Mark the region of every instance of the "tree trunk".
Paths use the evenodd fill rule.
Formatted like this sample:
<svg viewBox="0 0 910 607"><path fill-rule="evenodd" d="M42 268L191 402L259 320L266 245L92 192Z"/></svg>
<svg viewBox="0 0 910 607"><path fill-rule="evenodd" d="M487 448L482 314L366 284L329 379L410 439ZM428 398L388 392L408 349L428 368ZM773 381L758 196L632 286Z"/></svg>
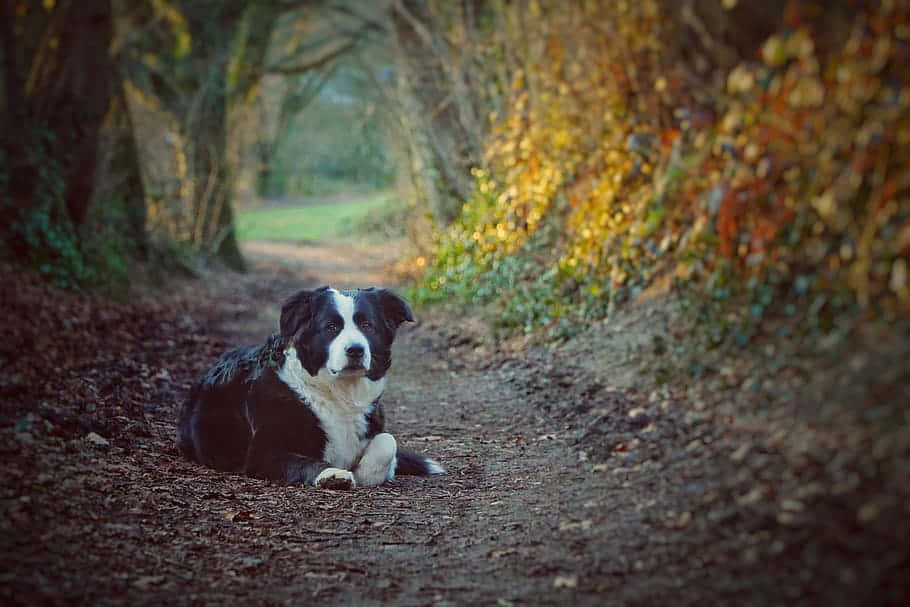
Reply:
<svg viewBox="0 0 910 607"><path fill-rule="evenodd" d="M227 128L227 97L225 73L216 68L194 104L197 110L186 125L186 135L191 147L190 169L195 186L192 204L195 213L197 246L216 255L232 269L242 271L246 268L235 237L230 198L232 179L226 156ZM226 63L221 66L226 70Z"/></svg>
<svg viewBox="0 0 910 607"><path fill-rule="evenodd" d="M2 36L3 68L3 79L4 105L0 117L3 132L10 141L21 141L21 130L26 118L23 93L24 89L24 80L19 62L20 49L15 40L15 10L16 0L0 0L0 36Z"/></svg>
<svg viewBox="0 0 910 607"><path fill-rule="evenodd" d="M112 35L112 16L110 0L84 0L60 3L49 15L26 14L20 18L15 12L15 1L6 0L3 5L2 24L3 32L6 151L12 165L9 193L22 209L30 208L45 198L37 194L38 174L36 163L59 167L63 184L63 203L70 221L78 226L85 218L94 187L100 131L110 104L113 80L113 72L108 50ZM24 152L26 148L37 144L38 156ZM52 138L35 138L48 131Z"/></svg>
<svg viewBox="0 0 910 607"><path fill-rule="evenodd" d="M109 108L113 86L113 71L108 51L112 34L112 12L110 0L80 0L71 4L71 10L64 33L61 54L71 66L68 72L70 78L68 96L72 99L71 124L77 139L73 163L69 168L67 179L66 209L75 226L81 224L86 215L94 187L101 127Z"/></svg>
<svg viewBox="0 0 910 607"><path fill-rule="evenodd" d="M217 256L229 267L238 271L245 271L245 264L235 238L230 198L232 178L227 161L227 129L228 73L231 57L231 45L237 29L232 22L232 5L217 6L211 3L211 10L204 15L192 10L190 4L185 3L192 43L191 57L196 69L188 85L194 89L189 110L185 112L183 130L189 146L188 165L193 188L192 209L195 226L193 238L195 246ZM225 27L218 27L223 22Z"/></svg>
<svg viewBox="0 0 910 607"><path fill-rule="evenodd" d="M464 71L466 64L459 54L464 49L454 49L441 34L444 25L434 21L433 6L411 0L395 0L390 8L398 60L402 121L407 127L415 184L437 223L444 226L455 218L463 201L471 195L473 184L470 169L480 163L481 145L484 134L478 119L476 92L472 90ZM469 12L471 19L478 6L472 2L469 11L464 1L452 10L459 20L464 20Z"/></svg>
<svg viewBox="0 0 910 607"><path fill-rule="evenodd" d="M148 237L146 229L146 208L144 187L135 135L122 84L118 78L110 110L100 137L95 185L91 204L82 231L116 229L119 237L124 237L130 242L132 251L138 259L148 260ZM117 220L116 226L111 225L111 217Z"/></svg>
<svg viewBox="0 0 910 607"><path fill-rule="evenodd" d="M214 254L231 268L241 271L246 268L236 238L231 199L235 176L232 171L228 137L228 107L239 100L245 99L260 79L273 27L281 10L272 5L229 3L220 0L201 5L195 0L184 0L185 9L193 42L192 54L198 65L203 66L192 78L192 86L197 89L183 127L191 149L190 169L195 183L193 201L196 246Z"/></svg>
<svg viewBox="0 0 910 607"><path fill-rule="evenodd" d="M27 155L23 153L23 147L28 135L26 127L28 117L24 94L24 78L20 58L23 53L15 38L15 10L16 0L0 0L0 36L2 36L3 68L2 89L4 93L3 106L0 110L0 125L2 129L0 136L0 143L3 147L3 159L7 164L6 170L9 180L6 193L10 198L9 202L0 206L0 220L3 226L10 226L15 219L20 206L30 199L30 191L33 186L35 168L27 163Z"/></svg>

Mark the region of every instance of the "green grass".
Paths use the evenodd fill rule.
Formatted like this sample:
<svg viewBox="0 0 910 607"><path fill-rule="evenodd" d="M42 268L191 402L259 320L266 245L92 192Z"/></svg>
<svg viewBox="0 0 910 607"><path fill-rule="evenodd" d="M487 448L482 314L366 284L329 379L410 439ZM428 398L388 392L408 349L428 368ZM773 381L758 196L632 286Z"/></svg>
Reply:
<svg viewBox="0 0 910 607"><path fill-rule="evenodd" d="M369 213L388 204L389 194L382 193L355 198L350 201L322 204L315 204L299 207L253 209L238 212L236 220L237 236L239 240L281 240L314 241L330 238L343 238L349 236L357 236L356 228Z"/></svg>

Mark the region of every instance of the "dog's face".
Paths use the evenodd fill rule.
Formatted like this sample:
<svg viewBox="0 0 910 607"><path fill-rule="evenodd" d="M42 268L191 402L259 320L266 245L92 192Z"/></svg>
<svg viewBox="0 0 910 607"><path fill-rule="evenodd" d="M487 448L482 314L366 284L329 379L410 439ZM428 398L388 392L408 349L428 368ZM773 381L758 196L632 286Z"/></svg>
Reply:
<svg viewBox="0 0 910 607"><path fill-rule="evenodd" d="M370 379L376 380L384 376L391 363L391 347L397 328L405 321L414 321L411 309L403 299L388 290L372 288L354 291L340 291L326 287L317 289L300 291L288 299L282 307L280 326L281 335L296 349L302 365L311 376L316 376L324 367L330 377L366 375Z"/></svg>

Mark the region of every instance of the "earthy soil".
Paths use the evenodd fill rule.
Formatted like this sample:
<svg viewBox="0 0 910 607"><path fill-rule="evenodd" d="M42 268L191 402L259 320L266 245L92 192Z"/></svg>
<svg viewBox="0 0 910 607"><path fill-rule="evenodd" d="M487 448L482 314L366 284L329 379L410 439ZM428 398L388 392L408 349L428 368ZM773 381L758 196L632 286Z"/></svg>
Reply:
<svg viewBox="0 0 910 607"><path fill-rule="evenodd" d="M673 307L652 300L558 348L525 340L492 344L478 318L421 310L419 322L400 331L385 405L390 429L401 443L440 460L449 473L433 478L402 477L381 487L345 492L289 487L209 470L181 459L174 445L176 413L195 376L228 347L262 340L275 326L279 301L298 287L329 283L341 286L387 285L395 248L251 243L245 250L254 270L243 276L217 272L170 291L112 303L59 291L5 266L0 349L0 482L0 600L5 604L77 604L510 605L905 604L910 598L910 478L907 401L884 398L877 414L856 407L846 435L813 426L813 407L790 406L777 416L747 388L699 386L654 386L646 377L654 360L645 355L654 334L672 330Z"/></svg>

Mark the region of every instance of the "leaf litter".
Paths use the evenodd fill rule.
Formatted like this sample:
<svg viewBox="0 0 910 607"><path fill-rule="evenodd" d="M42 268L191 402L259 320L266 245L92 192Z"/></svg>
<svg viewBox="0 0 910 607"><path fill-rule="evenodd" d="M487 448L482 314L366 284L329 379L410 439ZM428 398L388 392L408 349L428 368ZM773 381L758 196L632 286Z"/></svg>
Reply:
<svg viewBox="0 0 910 607"><path fill-rule="evenodd" d="M428 479L402 478L382 487L343 493L274 485L261 480L215 472L182 460L174 446L175 415L195 376L226 348L267 333L275 322L275 301L311 280L333 281L302 259L292 272L208 276L205 281L123 302L100 301L61 291L4 266L0 446L5 462L0 474L0 595L5 603L68 602L135 605L172 601L206 603L426 604L431 602L522 604L640 604L899 603L910 590L907 441L901 423L883 432L892 413L885 400L880 412L823 404L830 422L821 424L815 409L787 400L776 414L761 397L741 391L743 368L674 385L650 386L644 373L626 373L606 359L622 335L660 330L659 315L635 308L619 319L623 332L590 327L586 339L543 350L520 340L490 343L479 324L424 311L421 322L402 331L385 403L392 430L401 442L441 460L450 473ZM654 360L632 346L622 364L652 364Z"/></svg>

